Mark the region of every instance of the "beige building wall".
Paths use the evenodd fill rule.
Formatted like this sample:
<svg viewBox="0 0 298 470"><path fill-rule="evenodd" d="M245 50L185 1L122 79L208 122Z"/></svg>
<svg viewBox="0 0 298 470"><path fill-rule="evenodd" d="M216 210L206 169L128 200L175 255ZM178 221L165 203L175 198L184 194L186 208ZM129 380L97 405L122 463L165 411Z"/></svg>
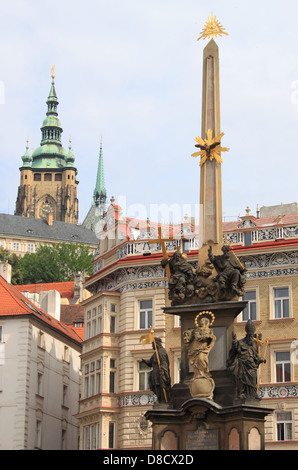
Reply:
<svg viewBox="0 0 298 470"><path fill-rule="evenodd" d="M94 295L84 303L86 315L92 308L92 302L103 302L105 318L104 331L93 339L85 339L83 345L82 368L87 359L101 357L104 365L104 377L103 389L97 396L81 399L79 416L81 443L79 448L90 448L90 441L86 438L83 443L82 436L90 434L89 422L100 422L101 441L98 448L151 448L151 431L142 416L152 405L153 394L148 390L138 391L138 362L143 358L149 358L152 353L151 345L141 346L138 339L145 331L139 328L139 300L152 299L154 312L153 327L157 336L161 336L169 357L173 384L179 383L179 365L181 348L179 318L165 315L162 308L168 305L166 274L160 265L161 251L159 257L141 256L149 250L145 240L126 241L109 239L109 228L114 229L113 220L100 243L94 260L96 272L84 285ZM257 227L257 222L249 214L234 224L234 230L230 230L231 225L227 223L225 235L247 270L246 293L255 292L256 317L254 321L257 332L262 334L264 342L269 337L265 366L259 369L261 405L275 409L266 422L266 449L298 449L298 387L297 352L298 331L297 318L298 296L298 242L294 235L298 232L298 226L282 226L279 219L274 227ZM288 293L289 318L275 318L275 289L286 288ZM117 361L117 388L114 394L108 394L109 362L114 357ZM108 331L109 306L111 302L117 303L117 331L112 335ZM235 331L239 339L245 336L246 319L240 314L235 321ZM277 368L290 368L290 375L279 381L276 375ZM197 263L197 253L193 242L193 251L187 255L190 262ZM276 353L285 353L289 360L280 363ZM109 440L109 426L114 427L114 441ZM260 350L260 356L264 354L264 343ZM151 247L152 253L157 254L156 247ZM102 403L102 407L95 412L98 403ZM85 325L91 320L85 317ZM286 237L291 239L287 242L283 241ZM245 236L250 231L252 236Z"/></svg>

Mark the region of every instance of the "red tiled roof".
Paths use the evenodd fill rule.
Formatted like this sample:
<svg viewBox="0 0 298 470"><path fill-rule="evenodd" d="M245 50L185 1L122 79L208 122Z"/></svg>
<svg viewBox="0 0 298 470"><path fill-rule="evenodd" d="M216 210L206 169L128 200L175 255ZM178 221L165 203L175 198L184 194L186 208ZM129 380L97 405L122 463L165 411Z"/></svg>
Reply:
<svg viewBox="0 0 298 470"><path fill-rule="evenodd" d="M74 296L74 281L68 281L66 282L44 283L37 284L17 285L14 287L20 292L24 292L35 293L39 294L42 291L57 290L60 294L62 298L66 298L70 303Z"/></svg>
<svg viewBox="0 0 298 470"><path fill-rule="evenodd" d="M0 317L9 316L29 315L33 315L41 321L50 326L69 338L81 344L81 338L79 334L75 333L74 328L71 327L64 324L42 310L36 307L31 301L21 294L16 287L6 282L2 276L0 276Z"/></svg>
<svg viewBox="0 0 298 470"><path fill-rule="evenodd" d="M74 333L78 335L81 341L82 340L83 342L84 336L84 327L71 327L74 332Z"/></svg>
<svg viewBox="0 0 298 470"><path fill-rule="evenodd" d="M263 228L270 227L278 225L287 225L298 224L298 214L293 214L289 215L265 217L261 218L251 217L252 221L256 226L258 228ZM237 221L223 222L223 231L228 232L236 230L240 230L244 227L241 228L242 220L235 220Z"/></svg>
<svg viewBox="0 0 298 470"><path fill-rule="evenodd" d="M60 317L62 322L66 324L71 326L76 322L84 322L84 308L81 304L77 304L65 305L62 304L60 307Z"/></svg>

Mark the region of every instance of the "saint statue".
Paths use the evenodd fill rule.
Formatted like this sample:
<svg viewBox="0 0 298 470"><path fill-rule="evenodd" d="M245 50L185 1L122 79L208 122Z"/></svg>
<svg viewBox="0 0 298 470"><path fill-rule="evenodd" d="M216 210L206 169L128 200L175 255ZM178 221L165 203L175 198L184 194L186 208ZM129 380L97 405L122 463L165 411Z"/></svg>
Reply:
<svg viewBox="0 0 298 470"><path fill-rule="evenodd" d="M161 338L157 337L152 343L152 347L155 351L149 360L142 359L143 363L152 368L152 369L149 375L149 385L150 389L157 397L158 403L169 403L171 399L171 381L168 355L165 349L162 345Z"/></svg>
<svg viewBox="0 0 298 470"><path fill-rule="evenodd" d="M255 336L255 326L250 319L245 326L246 335L242 340L237 340L236 335L232 332L232 345L227 363L227 367L234 376L236 388L236 398L243 399L258 399L257 392L257 370L260 364L267 362L258 355L256 340L254 340Z"/></svg>
<svg viewBox="0 0 298 470"><path fill-rule="evenodd" d="M217 277L213 280L218 284L219 291L218 295L219 299L224 298L225 292L229 292L232 297L238 295L242 295L246 279L244 274L246 270L242 265L238 259L230 250L230 246L226 244L222 246L222 250L223 254L217 256L213 255L212 251L212 247L210 245L208 252L208 256L210 261L213 265L217 273Z"/></svg>
<svg viewBox="0 0 298 470"><path fill-rule="evenodd" d="M196 316L195 322L196 328L191 330L187 330L183 332L183 336L188 353L189 363L193 366L194 374L190 386L192 396L213 398L214 382L211 376L209 368L209 354L215 343L216 339L212 329L210 327L214 320L214 316L212 312L205 311Z"/></svg>
<svg viewBox="0 0 298 470"><path fill-rule="evenodd" d="M193 267L187 260L184 254L178 249L169 260L162 260L162 265L164 268L167 263L169 264L170 270L171 275L169 281L169 298L173 301L180 302L184 300L193 294L194 290L195 269Z"/></svg>

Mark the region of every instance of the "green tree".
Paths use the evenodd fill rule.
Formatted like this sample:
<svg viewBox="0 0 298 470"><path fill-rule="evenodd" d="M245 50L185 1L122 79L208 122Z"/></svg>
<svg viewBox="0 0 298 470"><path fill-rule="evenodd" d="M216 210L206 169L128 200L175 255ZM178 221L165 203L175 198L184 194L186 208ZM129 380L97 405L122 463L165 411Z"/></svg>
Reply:
<svg viewBox="0 0 298 470"><path fill-rule="evenodd" d="M40 282L48 283L49 282L60 282L73 280L76 272L85 272L86 275L91 275L93 272L93 256L89 248L81 244L74 244L60 243L44 246L40 246L35 253L27 253L20 260L20 267L23 278L23 283L28 284Z"/></svg>
<svg viewBox="0 0 298 470"><path fill-rule="evenodd" d="M20 267L20 259L15 253L11 253L10 251L5 249L2 247L0 247L0 262L4 262L4 263L8 262L12 267L11 282L13 284L22 284L23 280L22 273L22 271Z"/></svg>

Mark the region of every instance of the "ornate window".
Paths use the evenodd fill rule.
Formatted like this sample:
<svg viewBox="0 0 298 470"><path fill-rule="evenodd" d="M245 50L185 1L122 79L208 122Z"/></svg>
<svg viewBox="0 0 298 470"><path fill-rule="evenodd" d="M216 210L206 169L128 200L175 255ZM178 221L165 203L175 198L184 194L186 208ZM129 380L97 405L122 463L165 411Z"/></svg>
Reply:
<svg viewBox="0 0 298 470"><path fill-rule="evenodd" d="M149 384L149 376L151 369L151 368L144 363L140 361L138 363L138 373L139 385L138 389L141 391L144 390L148 390L150 389Z"/></svg>
<svg viewBox="0 0 298 470"><path fill-rule="evenodd" d="M276 382L290 382L291 380L291 369L290 352L288 351L277 351L279 352L275 352L275 366L276 378Z"/></svg>
<svg viewBox="0 0 298 470"><path fill-rule="evenodd" d="M152 300L140 300L139 303L139 328L142 329L147 329L151 327L152 326L153 314Z"/></svg>
<svg viewBox="0 0 298 470"><path fill-rule="evenodd" d="M289 289L288 287L284 287L282 288L275 288L273 289L274 299L274 318L289 318L290 314L289 309L290 308Z"/></svg>
<svg viewBox="0 0 298 470"><path fill-rule="evenodd" d="M278 412L277 411L276 416L277 439L279 441L292 440L292 413L290 412Z"/></svg>
<svg viewBox="0 0 298 470"><path fill-rule="evenodd" d="M242 321L246 321L251 320L253 321L257 319L257 294L256 290L251 290L253 291L248 291L243 294L243 300L248 302L247 306L245 308L242 313Z"/></svg>

